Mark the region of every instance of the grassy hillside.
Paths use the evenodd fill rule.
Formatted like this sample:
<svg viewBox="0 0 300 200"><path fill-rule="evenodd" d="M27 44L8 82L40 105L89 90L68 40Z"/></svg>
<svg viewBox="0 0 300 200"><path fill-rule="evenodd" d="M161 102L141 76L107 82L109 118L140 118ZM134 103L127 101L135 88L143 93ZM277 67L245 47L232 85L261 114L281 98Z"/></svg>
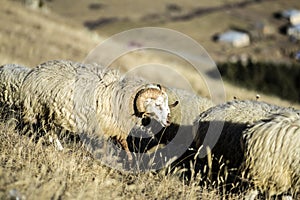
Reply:
<svg viewBox="0 0 300 200"><path fill-rule="evenodd" d="M46 13L41 10L34 10L27 8L16 2L7 0L1 0L0 25L0 64L11 63L18 63L24 65L34 66L47 60L58 59L69 59L77 61L81 61L86 56L87 52L102 40L96 35L82 29L77 26L50 12Z"/></svg>
<svg viewBox="0 0 300 200"><path fill-rule="evenodd" d="M246 64L242 64L241 62L235 63L227 63L219 64L218 67L220 71L225 80L231 81L233 83L247 88L261 91L265 93L272 94L291 101L296 102L300 101L300 64L292 64L288 65L284 64L268 63L254 63L250 61Z"/></svg>
<svg viewBox="0 0 300 200"><path fill-rule="evenodd" d="M14 132L13 125L9 124L0 123L0 199L51 199L55 200L62 199L201 199L220 199L221 197L218 190L210 190L199 187L197 180L186 183L179 178L181 172L175 172L166 176L164 170L160 173L151 173L127 174L107 167L100 164L81 146L77 144L71 145L63 151L57 151L53 145L43 145L42 142L36 143L32 142L27 136L20 136L18 133ZM239 199L237 195L235 199Z"/></svg>
<svg viewBox="0 0 300 200"><path fill-rule="evenodd" d="M86 149L79 144L64 144L66 148L62 151L57 151L53 145L48 143L48 139L44 138L38 142L33 141L30 137L21 135L15 129L15 118L8 121L0 120L0 199L112 199L239 199L244 197L245 191L223 194L224 185L206 182L207 187L199 185L200 175L190 181L186 181L181 170L176 170L171 173L167 173L169 168L157 173L151 172L135 174L123 173L100 164ZM68 59L81 62L91 50L100 42L112 34L127 28L135 27L135 21L156 11L160 13L165 13L166 6L170 1L162 1L163 7L157 0L154 7L149 7L153 2L147 1L148 5L136 4L148 9L144 12L134 6L130 7L126 2L112 1L110 5L96 1L75 1L71 0L63 1L50 0L48 11L30 9L23 6L15 1L1 0L0 13L0 65L8 63L17 63L23 65L34 66L45 61L55 59ZM188 63L176 58L154 54L145 54L141 52L136 52L125 56L117 60L113 65L123 71L128 71L136 66L148 63L160 63L170 66L189 80L189 84L195 91L204 96L211 97L203 80L190 68ZM215 30L206 31L204 27L211 25L202 18L193 18L188 22L180 21L176 22L168 21L164 22L165 27L174 28L178 30L184 30L193 37L206 42L203 43L214 56L222 55L222 49L213 51L219 47L215 44L208 42L210 36ZM242 99L255 99L256 94L260 93L261 100L284 106L292 106L300 108L299 103L287 101L271 95L262 94L256 89L249 90L226 81L224 84L227 101L236 97ZM130 20L116 21L97 28L96 33L83 27L84 22L97 19L99 10L104 12L103 16L116 17L122 19L131 14ZM194 8L194 1L188 0L177 4L182 8L181 14L187 13ZM178 80L166 72L157 76L159 81L166 81L172 84ZM203 5L222 6L225 1L203 1ZM212 13L208 15L217 22L221 13ZM225 18L229 21L236 15L228 13ZM196 32L190 32L193 26L198 27ZM161 25L157 21L146 25ZM70 5L76 10L70 10L65 7ZM128 10L122 14L121 10ZM222 23L219 30L223 30ZM81 15L78 10L84 11ZM275 6L281 6L282 2ZM57 12L52 11L55 7ZM225 2L236 2L231 0ZM144 22L138 25L145 25Z"/></svg>

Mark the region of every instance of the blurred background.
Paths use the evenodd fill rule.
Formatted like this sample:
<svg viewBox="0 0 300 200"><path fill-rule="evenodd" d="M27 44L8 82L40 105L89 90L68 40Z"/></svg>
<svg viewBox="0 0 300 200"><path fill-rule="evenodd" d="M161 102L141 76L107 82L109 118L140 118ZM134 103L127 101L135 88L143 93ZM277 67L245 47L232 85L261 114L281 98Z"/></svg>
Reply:
<svg viewBox="0 0 300 200"><path fill-rule="evenodd" d="M141 1L125 0L121 1L111 0L0 0L0 65L8 63L15 63L32 67L48 60L57 59L64 59L82 62L90 52L100 43L114 34L134 28L147 27L160 27L173 29L187 35L201 44L217 65L224 81L226 100L237 99L255 99L259 94L261 100L285 106L291 106L299 108L300 94L300 5L298 0L190 0L178 1L164 0ZM173 55L148 51L137 51L121 57L111 65L125 72L136 66L151 63L157 63L171 67L180 75L184 74L184 81L178 80L175 75L169 74L165 71L155 78L171 86L195 90L198 94L210 98L210 92L203 78L195 73L189 63ZM143 43L132 40L128 46L143 46ZM155 74L145 68L142 73Z"/></svg>

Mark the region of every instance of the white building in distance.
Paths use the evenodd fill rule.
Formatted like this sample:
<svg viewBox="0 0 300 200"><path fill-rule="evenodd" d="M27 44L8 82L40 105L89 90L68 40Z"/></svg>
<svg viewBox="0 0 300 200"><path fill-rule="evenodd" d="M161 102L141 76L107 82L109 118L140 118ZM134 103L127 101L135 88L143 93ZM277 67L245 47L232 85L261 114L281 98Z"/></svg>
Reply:
<svg viewBox="0 0 300 200"><path fill-rule="evenodd" d="M228 43L232 45L234 47L244 47L250 45L250 36L246 33L231 30L219 35L218 37L218 41L221 42Z"/></svg>
<svg viewBox="0 0 300 200"><path fill-rule="evenodd" d="M292 9L288 10L286 10L282 12L282 16L287 19L288 19L291 24L294 25L300 24L300 10Z"/></svg>
<svg viewBox="0 0 300 200"><path fill-rule="evenodd" d="M293 26L292 26L288 28L287 32L288 36L294 39L299 40L300 40L300 24L297 25Z"/></svg>

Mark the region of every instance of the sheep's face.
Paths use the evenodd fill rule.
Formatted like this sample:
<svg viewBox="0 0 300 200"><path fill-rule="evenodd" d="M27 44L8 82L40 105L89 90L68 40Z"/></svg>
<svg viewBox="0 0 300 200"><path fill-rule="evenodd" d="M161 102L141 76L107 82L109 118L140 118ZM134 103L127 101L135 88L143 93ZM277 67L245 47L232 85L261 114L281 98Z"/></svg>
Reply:
<svg viewBox="0 0 300 200"><path fill-rule="evenodd" d="M138 92L135 98L135 109L138 113L142 114L141 118L147 119L151 118L157 120L161 125L165 127L170 125L170 107L175 107L178 103L178 101L171 105L168 105L168 96L164 87L163 87L158 84L148 84Z"/></svg>
<svg viewBox="0 0 300 200"><path fill-rule="evenodd" d="M156 98L147 98L144 103L145 111L145 112L143 117L149 117L154 119L158 121L163 126L169 126L170 124L169 117L170 119L170 109L168 103L168 97L165 93L161 93L163 94L161 95Z"/></svg>

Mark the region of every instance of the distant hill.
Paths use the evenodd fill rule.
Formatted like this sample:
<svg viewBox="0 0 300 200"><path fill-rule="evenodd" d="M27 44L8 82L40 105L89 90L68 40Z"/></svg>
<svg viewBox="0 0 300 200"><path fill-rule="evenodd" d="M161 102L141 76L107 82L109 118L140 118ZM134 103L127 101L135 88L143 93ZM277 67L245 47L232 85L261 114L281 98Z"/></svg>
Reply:
<svg viewBox="0 0 300 200"><path fill-rule="evenodd" d="M0 64L11 63L17 63L32 66L36 65L47 60L58 59L69 59L77 61L82 61L88 52L100 41L100 37L85 30L81 27L65 19L50 11L46 12L42 10L35 10L22 6L22 4L13 1L6 0L1 1L0 12Z"/></svg>
<svg viewBox="0 0 300 200"><path fill-rule="evenodd" d="M288 21L277 17L278 13L284 10L293 8L300 9L299 0L280 1L272 0L262 0L258 1L252 0L222 0L218 1L202 0L189 0L172 2L168 1L154 0L150 1L146 0L135 1L125 0L121 1L115 0L105 1L83 0L66 0L62 1L56 0L44 1L47 7L54 12L77 24L96 31L102 35L109 36L133 28L149 26L163 27L174 29L188 35L200 43L209 53L215 61L222 62L235 57L247 56L254 60L260 61L289 62L293 61L290 56L299 48L299 44L293 42L284 34L283 29L288 26ZM227 45L217 43L213 41L213 37L217 34L229 29L235 29L247 32L251 35L251 46L242 48L233 48Z"/></svg>

